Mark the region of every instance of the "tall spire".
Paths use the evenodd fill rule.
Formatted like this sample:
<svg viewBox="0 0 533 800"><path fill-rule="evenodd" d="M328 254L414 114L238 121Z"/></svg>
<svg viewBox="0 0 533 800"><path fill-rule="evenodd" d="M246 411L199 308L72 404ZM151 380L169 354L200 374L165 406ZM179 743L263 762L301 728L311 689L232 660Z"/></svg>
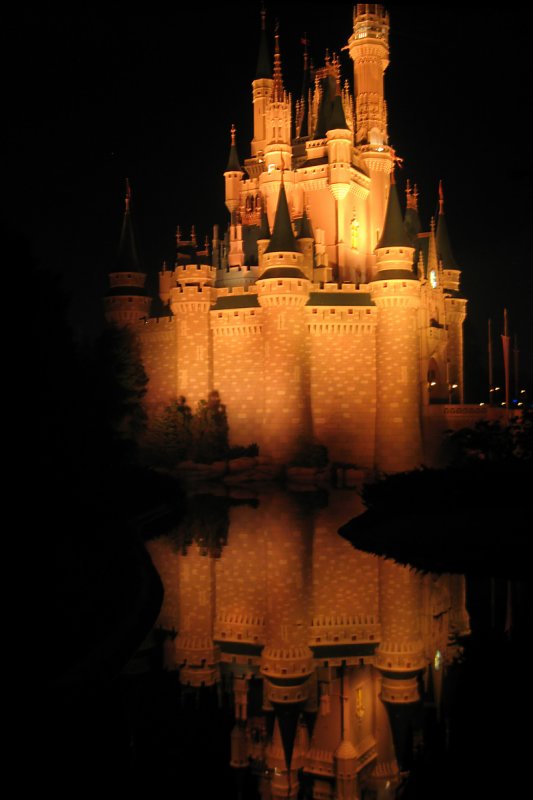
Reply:
<svg viewBox="0 0 533 800"><path fill-rule="evenodd" d="M439 262L442 262L443 269L450 269L454 270L458 268L451 246L444 211L444 197L442 183L442 179L439 183L439 213L436 234L436 248Z"/></svg>
<svg viewBox="0 0 533 800"><path fill-rule="evenodd" d="M274 81L273 92L273 102L283 102L284 98L284 92L279 41L279 20L276 21L275 38L274 63L273 77Z"/></svg>
<svg viewBox="0 0 533 800"><path fill-rule="evenodd" d="M406 230L404 224L399 201L396 184L394 180L394 172L392 172L388 203L383 230L377 248L398 247L412 247Z"/></svg>
<svg viewBox="0 0 533 800"><path fill-rule="evenodd" d="M272 71L270 61L269 51L266 33L266 11L263 2L261 10L261 33L255 79L272 79Z"/></svg>
<svg viewBox="0 0 533 800"><path fill-rule="evenodd" d="M279 195L274 224L271 238L265 253L280 252L299 252L292 227L284 183L282 181Z"/></svg>
<svg viewBox="0 0 533 800"><path fill-rule="evenodd" d="M124 214L122 227L116 261L116 265L117 271L126 272L141 272L142 268L140 262L136 245L131 216L131 202L132 194L129 179L125 178L126 188Z"/></svg>
<svg viewBox="0 0 533 800"><path fill-rule="evenodd" d="M232 124L231 131L231 142L230 151L226 172L241 172L243 171L240 165L237 151L236 142L236 129L234 124Z"/></svg>

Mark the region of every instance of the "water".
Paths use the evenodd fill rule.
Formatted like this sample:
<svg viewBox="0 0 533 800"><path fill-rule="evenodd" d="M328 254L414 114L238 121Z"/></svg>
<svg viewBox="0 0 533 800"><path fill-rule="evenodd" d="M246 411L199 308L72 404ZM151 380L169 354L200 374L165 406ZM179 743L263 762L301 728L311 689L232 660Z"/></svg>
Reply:
<svg viewBox="0 0 533 800"><path fill-rule="evenodd" d="M384 558L357 550L336 531L363 509L356 491L312 493L266 490L258 495L239 492L232 498L202 494L190 497L189 511L177 530L146 545L166 591L154 634L123 680L127 698L137 770L146 778L157 762L160 779L179 784L192 773L197 797L221 792L228 797L392 797L405 790L407 776L430 752L446 752L450 723L449 692L470 626L463 576L421 574ZM150 654L162 653L164 672L147 671Z"/></svg>

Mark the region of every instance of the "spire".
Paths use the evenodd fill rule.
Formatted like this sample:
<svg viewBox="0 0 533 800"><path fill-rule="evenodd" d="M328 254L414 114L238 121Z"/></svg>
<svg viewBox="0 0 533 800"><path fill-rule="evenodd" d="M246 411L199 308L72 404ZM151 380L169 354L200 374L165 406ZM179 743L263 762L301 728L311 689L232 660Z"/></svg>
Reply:
<svg viewBox="0 0 533 800"><path fill-rule="evenodd" d="M342 103L342 99L340 95L336 94L333 102L328 130L339 129L348 129Z"/></svg>
<svg viewBox="0 0 533 800"><path fill-rule="evenodd" d="M381 237L379 242L376 248L399 247L412 247L408 235L404 225L396 185L394 179L394 173L391 173L391 182L388 202L384 225Z"/></svg>
<svg viewBox="0 0 533 800"><path fill-rule="evenodd" d="M442 184L442 180L439 183L439 213L436 234L436 248L438 258L444 269L459 269L452 251L444 211L444 198Z"/></svg>
<svg viewBox="0 0 533 800"><path fill-rule="evenodd" d="M273 94L272 98L274 102L283 102L284 98L284 92L279 43L279 21L276 21L275 42L273 80L274 78Z"/></svg>
<svg viewBox="0 0 533 800"><path fill-rule="evenodd" d="M130 182L126 177L126 186L125 205L123 221L116 261L116 271L125 272L142 272L142 269L136 246L131 216L131 200L132 196Z"/></svg>
<svg viewBox="0 0 533 800"><path fill-rule="evenodd" d="M260 229L258 237L258 240L265 240L271 238L270 230L268 222L268 216L264 207L261 212L261 220Z"/></svg>
<svg viewBox="0 0 533 800"><path fill-rule="evenodd" d="M307 33L304 33L300 43L304 46L303 57L303 70L302 91L299 103L299 111L296 123L296 138L308 135L309 105L309 86L310 72L308 51L309 41Z"/></svg>
<svg viewBox="0 0 533 800"><path fill-rule="evenodd" d="M304 205L303 217L302 215L300 226L300 230L297 239L308 238L313 238L313 235L310 222Z"/></svg>
<svg viewBox="0 0 533 800"><path fill-rule="evenodd" d="M267 253L278 252L299 252L294 235L292 227L284 184L282 181L279 195L274 224L270 242L265 252Z"/></svg>
<svg viewBox="0 0 533 800"><path fill-rule="evenodd" d="M261 33L257 65L255 79L272 79L272 73L268 48L268 44L266 34L266 11L263 3L261 11Z"/></svg>
<svg viewBox="0 0 533 800"><path fill-rule="evenodd" d="M243 171L240 165L236 145L236 129L234 124L232 124L231 131L231 144L230 151L226 172L243 172Z"/></svg>

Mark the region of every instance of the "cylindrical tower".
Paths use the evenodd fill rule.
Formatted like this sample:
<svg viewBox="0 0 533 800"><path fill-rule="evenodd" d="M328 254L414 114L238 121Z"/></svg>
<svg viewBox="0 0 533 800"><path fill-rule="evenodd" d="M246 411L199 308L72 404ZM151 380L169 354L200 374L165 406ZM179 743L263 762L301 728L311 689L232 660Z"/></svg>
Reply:
<svg viewBox="0 0 533 800"><path fill-rule="evenodd" d="M422 458L420 407L419 343L417 325L417 312L420 305L420 283L411 271L414 249L410 244L404 227L395 184L392 183L383 234L377 248L377 270L375 278L370 284L371 296L379 311L376 333L376 429L375 466L379 471L390 473L414 469L420 465Z"/></svg>
<svg viewBox="0 0 533 800"><path fill-rule="evenodd" d="M422 577L412 570L387 559L381 559L379 575L382 638L376 654L376 666L382 674L381 699L387 708L398 763L401 771L408 771L411 755L411 738L416 712L416 705L420 699L418 683L420 674L426 665L420 627L421 589Z"/></svg>
<svg viewBox="0 0 533 800"><path fill-rule="evenodd" d="M108 323L121 327L136 325L140 319L150 317L151 300L145 288L146 275L142 270L135 241L131 217L131 189L128 181L126 181L126 192L123 222L118 251L113 269L109 274L110 287L104 299L105 318Z"/></svg>
<svg viewBox="0 0 533 800"><path fill-rule="evenodd" d="M193 409L199 400L206 399L212 388L212 349L209 314L213 299L211 284L215 273L211 266L191 264L176 267L174 274L178 285L171 290L170 299L171 309L177 320L176 333L177 384L176 395L185 397L188 403Z"/></svg>
<svg viewBox="0 0 533 800"><path fill-rule="evenodd" d="M308 405L306 332L304 308L308 300L311 284L302 271L303 257L297 246L290 220L284 184L280 191L272 237L262 257L263 270L257 283L258 299L263 311L264 371L264 426L261 452L279 463L288 463L295 453L301 441L310 436L310 415Z"/></svg>
<svg viewBox="0 0 533 800"><path fill-rule="evenodd" d="M388 144L386 103L384 97L384 74L389 62L389 17L383 6L375 4L357 4L354 10L353 33L348 42L350 55L354 62L354 78L356 109L355 136L355 144L371 178L371 191L369 213L370 235L371 248L375 247L383 229L389 183L389 175L393 167L393 152Z"/></svg>

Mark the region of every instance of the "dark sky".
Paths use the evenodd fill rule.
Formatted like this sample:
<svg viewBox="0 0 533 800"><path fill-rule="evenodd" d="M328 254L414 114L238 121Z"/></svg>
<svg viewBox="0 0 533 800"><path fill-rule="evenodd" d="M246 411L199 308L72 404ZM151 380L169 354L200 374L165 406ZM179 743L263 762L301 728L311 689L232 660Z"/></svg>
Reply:
<svg viewBox="0 0 533 800"><path fill-rule="evenodd" d="M8 219L15 233L25 234L39 263L64 275L64 285L71 298L71 321L78 335L94 335L102 324L101 297L106 287L106 273L116 251L121 226L125 175L132 184L134 222L141 256L153 283L162 260L173 261L175 227L179 223L186 234L194 222L201 241L216 221L226 227L223 171L227 162L230 125L236 123L240 158L248 157L252 123L251 82L254 76L259 34L259 3L229 4L213 9L201 4L161 11L120 9L110 4L105 13L92 7L63 14L30 7L12 27L14 111L8 126ZM403 190L406 178L419 183L422 220L426 227L437 206L438 179L444 180L448 226L456 257L463 270L463 290L469 301L469 318L465 327L468 374L467 399L481 400L486 378L486 328L489 315L499 337L504 306L508 306L511 331L518 334L522 379L533 389L533 297L531 245L526 235L532 236L532 152L528 116L532 93L528 11L517 10L512 17L488 8L388 6L391 18L391 60L386 79L390 142L405 162L397 180ZM279 16L285 86L297 97L301 79L301 33L307 30L315 65L320 65L326 47L339 52L351 34L351 3L268 5L269 32ZM342 56L343 75L352 82L352 63L346 51Z"/></svg>

